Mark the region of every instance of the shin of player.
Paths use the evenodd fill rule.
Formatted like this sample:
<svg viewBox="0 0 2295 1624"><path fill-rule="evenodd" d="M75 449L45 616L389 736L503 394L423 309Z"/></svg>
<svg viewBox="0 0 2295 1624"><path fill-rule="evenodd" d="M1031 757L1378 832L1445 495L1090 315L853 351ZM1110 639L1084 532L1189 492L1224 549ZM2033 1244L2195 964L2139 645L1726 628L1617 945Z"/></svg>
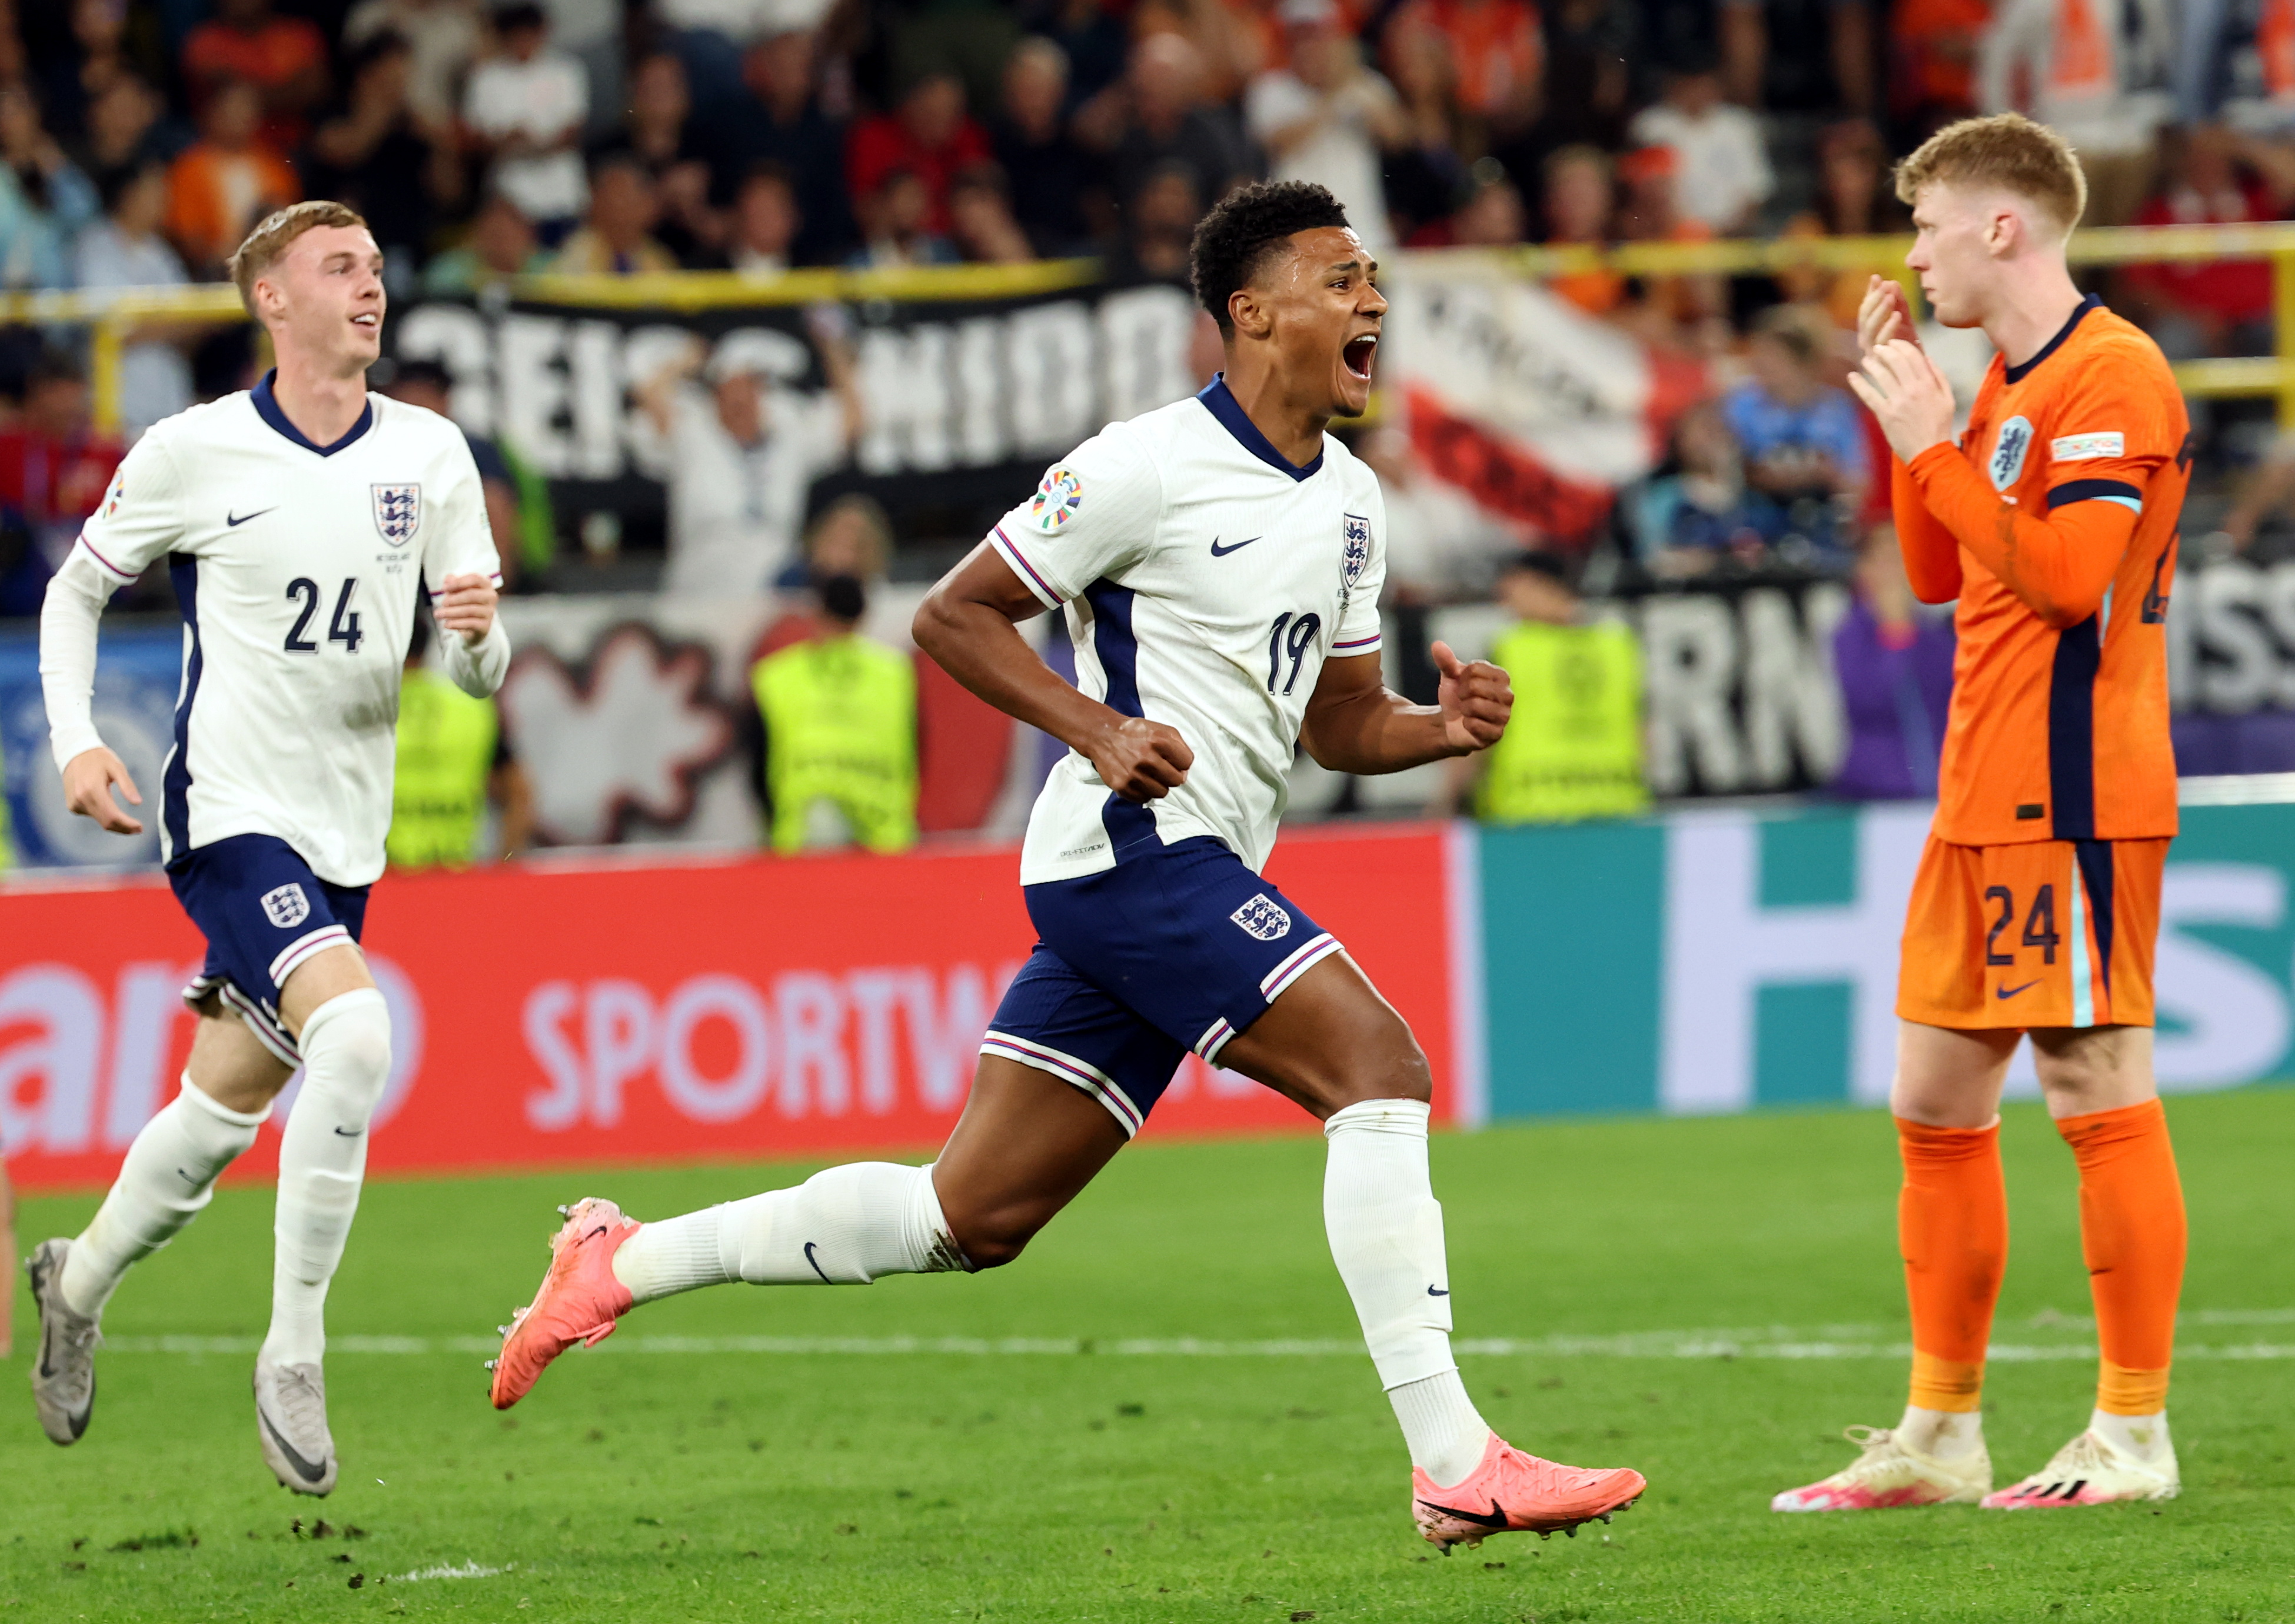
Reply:
<svg viewBox="0 0 2295 1624"><path fill-rule="evenodd" d="M1905 1172L1899 1212L1915 1354L1908 1406L1898 1426L1865 1434L1863 1458L1824 1481L1776 1497L1779 1511L1858 1509L1957 1500L2015 1510L2171 1497L2180 1485L2164 1407L2186 1238L2181 1190L2152 1067L2152 975L2166 850L2177 825L2167 701L2165 628L2189 458L2188 426L2173 375L2152 340L2073 285L2063 245L2086 197L2078 159L2056 135L2013 114L1948 126L1899 169L1919 235L1908 261L1945 325L1983 328L1998 352L1956 441L1951 391L1915 338L1902 291L1876 277L1859 315L1866 362L1851 383L1890 438L1897 527L1915 594L1929 602L1957 601L1960 649L1933 827L1913 887L1897 1010L1903 1022L1892 1101ZM2028 1034L2048 1111L2078 1162L2082 1234L2103 1362L2090 1424L2038 1472L1994 1493L1980 1408L1986 1350L2008 1244L1997 1108L2011 1056Z"/></svg>
<svg viewBox="0 0 2295 1624"><path fill-rule="evenodd" d="M250 1146L298 1067L304 1081L281 1140L272 1318L252 1373L258 1443L280 1482L301 1493L328 1493L339 1470L323 1399L324 1303L358 1201L371 1124L391 1071L391 1020L360 948L369 888L383 869L394 755L388 715L425 585L447 674L469 693L492 693L506 672L510 648L494 615L499 573L470 446L451 421L366 391L386 310L381 251L356 213L318 200L279 211L258 225L232 260L241 300L272 337L278 367L255 388L155 424L124 461L113 489L50 584L41 619L41 670L55 755L70 809L121 835L141 835L142 792L95 729L92 703L99 618L111 594L166 558L186 628L184 669L156 819L170 887L207 942L206 961L184 994L200 1018L180 1090L137 1135L98 1214L80 1236L45 1241L31 1261L42 1336L31 1381L43 1426L59 1444L77 1440L91 1416L100 1315L127 1270L192 1221L227 1165Z"/></svg>

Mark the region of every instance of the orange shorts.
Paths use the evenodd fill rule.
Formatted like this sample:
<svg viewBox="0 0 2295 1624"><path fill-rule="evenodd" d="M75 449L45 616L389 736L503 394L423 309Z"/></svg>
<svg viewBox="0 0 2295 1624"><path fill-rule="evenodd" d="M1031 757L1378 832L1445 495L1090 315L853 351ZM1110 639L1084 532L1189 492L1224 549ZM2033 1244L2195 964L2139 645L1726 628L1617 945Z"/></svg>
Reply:
<svg viewBox="0 0 2295 1624"><path fill-rule="evenodd" d="M1915 878L1902 945L1898 1014L1904 1019L1951 1029L2080 1028L2110 1024L2150 1025L2154 1022L2152 973L2168 839L2038 842L1978 847L1948 844L1930 836Z"/></svg>

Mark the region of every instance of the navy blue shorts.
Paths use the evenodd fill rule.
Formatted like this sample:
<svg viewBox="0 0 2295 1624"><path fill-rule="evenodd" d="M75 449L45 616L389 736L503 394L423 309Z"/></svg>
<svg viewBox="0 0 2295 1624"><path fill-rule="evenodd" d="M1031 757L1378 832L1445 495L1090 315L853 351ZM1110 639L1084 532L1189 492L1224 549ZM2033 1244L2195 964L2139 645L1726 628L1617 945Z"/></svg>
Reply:
<svg viewBox="0 0 2295 1624"><path fill-rule="evenodd" d="M1166 846L1151 840L1124 850L1115 867L1096 874L1028 886L1023 891L1040 943L1005 994L983 1043L983 1051L1047 1071L1099 1099L1129 1134L1135 1134L1189 1049L1213 1063L1228 1041L1250 1026L1286 987L1342 944L1216 839L1197 836Z"/></svg>
<svg viewBox="0 0 2295 1624"><path fill-rule="evenodd" d="M273 836L245 833L182 853L167 869L177 900L208 941L202 972L184 989L184 998L197 1009L216 997L237 1012L265 1047L289 1065L300 1065L299 1052L277 1013L280 991L294 970L321 951L360 940L370 887L341 887L319 878L290 845Z"/></svg>

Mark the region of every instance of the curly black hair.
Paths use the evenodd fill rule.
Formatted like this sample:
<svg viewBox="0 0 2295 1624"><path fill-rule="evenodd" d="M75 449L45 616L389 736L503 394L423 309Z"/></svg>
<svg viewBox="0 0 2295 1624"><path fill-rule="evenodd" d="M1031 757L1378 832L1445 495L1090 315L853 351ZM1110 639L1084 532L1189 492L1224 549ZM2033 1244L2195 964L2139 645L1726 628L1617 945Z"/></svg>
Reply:
<svg viewBox="0 0 2295 1624"><path fill-rule="evenodd" d="M1198 224L1191 243L1191 278L1196 296L1225 336L1233 331L1228 305L1232 293L1246 285L1273 251L1297 232L1349 224L1343 205L1326 188L1305 181L1256 183L1238 188L1215 205Z"/></svg>

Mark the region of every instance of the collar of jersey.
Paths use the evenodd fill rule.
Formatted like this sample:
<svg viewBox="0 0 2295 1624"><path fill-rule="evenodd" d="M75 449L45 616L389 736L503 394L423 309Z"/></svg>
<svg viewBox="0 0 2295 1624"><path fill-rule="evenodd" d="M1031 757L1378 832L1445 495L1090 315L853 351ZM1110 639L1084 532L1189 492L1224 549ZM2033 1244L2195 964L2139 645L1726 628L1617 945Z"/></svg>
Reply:
<svg viewBox="0 0 2295 1624"><path fill-rule="evenodd" d="M1325 458L1321 451L1304 467L1292 463L1279 453L1252 421L1224 383L1223 371L1201 390L1197 397L1246 451L1296 481L1304 481L1319 470Z"/></svg>
<svg viewBox="0 0 2295 1624"><path fill-rule="evenodd" d="M287 417L274 398L274 385L276 369L267 372L251 392L250 398L259 417L271 428L293 443L321 456L330 456L354 443L372 428L375 413L370 398L354 426L332 444L322 446L303 434Z"/></svg>
<svg viewBox="0 0 2295 1624"><path fill-rule="evenodd" d="M2005 382L2012 385L2020 382L2062 346L2087 314L2103 307L2099 297L2092 292L2076 308L2061 329L2027 362L2005 368Z"/></svg>

